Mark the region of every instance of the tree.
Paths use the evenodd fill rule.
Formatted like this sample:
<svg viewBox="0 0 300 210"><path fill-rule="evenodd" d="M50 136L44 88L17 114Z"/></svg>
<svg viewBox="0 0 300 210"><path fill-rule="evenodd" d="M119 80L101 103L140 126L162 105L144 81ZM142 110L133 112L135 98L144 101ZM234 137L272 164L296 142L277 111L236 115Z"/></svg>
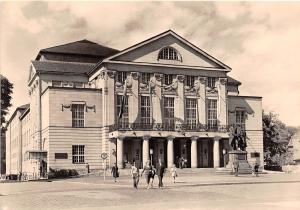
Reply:
<svg viewBox="0 0 300 210"><path fill-rule="evenodd" d="M278 119L278 115L271 112L267 113L267 114L263 112L263 135L264 155L264 159L267 166L281 166L292 162L292 154L288 148L288 144L294 132Z"/></svg>
<svg viewBox="0 0 300 210"><path fill-rule="evenodd" d="M9 80L5 77L0 74L1 80L1 125L6 122L5 119L5 117L8 113L8 108L12 106L11 102L12 96L11 96L13 92L13 84L9 82Z"/></svg>

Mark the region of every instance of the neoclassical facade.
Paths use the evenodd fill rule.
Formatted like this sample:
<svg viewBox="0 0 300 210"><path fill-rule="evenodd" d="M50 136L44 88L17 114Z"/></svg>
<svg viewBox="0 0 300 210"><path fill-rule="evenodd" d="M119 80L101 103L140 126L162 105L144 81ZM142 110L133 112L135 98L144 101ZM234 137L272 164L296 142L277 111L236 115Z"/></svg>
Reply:
<svg viewBox="0 0 300 210"><path fill-rule="evenodd" d="M63 168L85 170L87 162L93 171L117 163L120 168L128 168L134 161L141 167L150 159L154 165L160 158L168 167L178 163L179 158L185 159L185 167L198 168L215 168L224 167L228 161L227 152L231 150L229 126L240 125L247 132L247 157L249 162L259 161L263 166L262 107L262 98L255 96L243 96L239 94L240 82L228 76L231 68L205 52L170 30L120 51L85 40L40 50L35 60L31 62L28 86L30 97L30 108L18 120L22 121L30 113L30 132L27 137L19 140L21 159L22 173L36 173L38 177L48 172L50 168ZM100 156L105 152L109 158L102 160ZM13 159L7 148L6 159ZM8 135L7 142L11 140Z"/></svg>

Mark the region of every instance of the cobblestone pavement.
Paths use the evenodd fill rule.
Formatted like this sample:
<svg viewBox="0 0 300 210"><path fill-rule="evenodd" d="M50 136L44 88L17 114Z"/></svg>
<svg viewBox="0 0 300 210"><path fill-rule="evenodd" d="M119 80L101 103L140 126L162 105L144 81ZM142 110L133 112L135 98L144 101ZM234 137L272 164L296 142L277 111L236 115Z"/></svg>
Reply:
<svg viewBox="0 0 300 210"><path fill-rule="evenodd" d="M241 209L245 210L250 209L296 209L300 210L300 174L265 174L258 177L253 177L250 175L242 175L238 177L227 175L203 174L185 174L177 178L177 183L173 183L169 176L164 177L164 183L165 187L162 189L157 189L157 179L156 177L154 189L146 190L144 177L141 177L139 188L138 190L133 189L131 183L131 178L128 176L121 177L116 183L109 177L104 182L102 177L91 175L93 176L61 180L49 182L40 182L0 183L0 210L12 210L59 209L86 210L107 209L111 210L120 209L169 209L183 210L188 209Z"/></svg>

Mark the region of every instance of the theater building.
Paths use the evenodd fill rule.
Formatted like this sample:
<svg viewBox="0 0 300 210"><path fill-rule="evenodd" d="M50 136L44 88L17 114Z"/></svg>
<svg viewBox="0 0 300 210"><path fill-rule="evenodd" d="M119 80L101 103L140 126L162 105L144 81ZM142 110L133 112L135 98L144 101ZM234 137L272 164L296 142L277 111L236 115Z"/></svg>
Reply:
<svg viewBox="0 0 300 210"><path fill-rule="evenodd" d="M120 168L127 168L135 161L141 168L149 158L154 164L160 159L169 167L180 158L186 159L186 167L197 168L219 168L228 162L228 156L222 152L231 150L229 126L240 125L247 132L247 158L250 163L257 160L263 165L262 106L262 98L255 96L243 96L239 94L240 82L228 76L231 68L194 45L171 30L169 30L142 42L120 51L85 40L70 43L40 50L36 58L31 63L28 81L28 88L30 96L30 107L18 120L22 122L29 114L31 119L27 125L30 132L26 138L19 138L18 145L22 145L18 151L22 154L19 163L23 173L34 173L33 166L43 175L51 168L59 168L85 170L87 162L93 171L117 163ZM99 157L103 153L108 153L108 158L104 161ZM7 136L7 146L13 140ZM7 149L7 158L13 158Z"/></svg>

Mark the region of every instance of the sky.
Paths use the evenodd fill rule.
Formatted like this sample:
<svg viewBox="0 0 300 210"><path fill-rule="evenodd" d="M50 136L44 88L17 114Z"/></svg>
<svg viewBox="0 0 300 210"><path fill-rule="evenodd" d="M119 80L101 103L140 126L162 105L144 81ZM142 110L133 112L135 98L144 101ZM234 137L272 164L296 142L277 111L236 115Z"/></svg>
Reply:
<svg viewBox="0 0 300 210"><path fill-rule="evenodd" d="M286 125L300 126L300 68L298 63L299 59L300 39L300 2L156 2L33 2L2 2L0 4L0 72L14 84L13 106L10 110L10 115L16 107L29 102L27 83L30 63L36 56L39 50L45 48L79 40L86 39L121 50L167 30L171 29L200 48L232 68L229 75L242 82L240 89L240 95L254 95L263 97L263 110L276 112Z"/></svg>

